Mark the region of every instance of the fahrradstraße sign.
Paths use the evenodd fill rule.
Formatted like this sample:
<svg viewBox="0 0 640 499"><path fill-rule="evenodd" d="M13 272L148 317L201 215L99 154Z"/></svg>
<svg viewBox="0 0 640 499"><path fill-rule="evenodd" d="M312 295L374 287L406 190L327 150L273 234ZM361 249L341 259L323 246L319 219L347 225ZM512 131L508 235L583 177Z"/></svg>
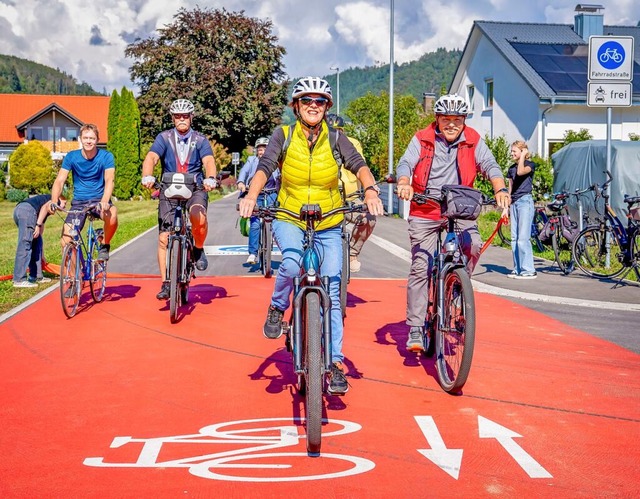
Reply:
<svg viewBox="0 0 640 499"><path fill-rule="evenodd" d="M616 37L608 36L590 36L589 41L588 76L588 80L593 81L631 81L633 77L634 45L634 38L630 36L620 36Z"/></svg>

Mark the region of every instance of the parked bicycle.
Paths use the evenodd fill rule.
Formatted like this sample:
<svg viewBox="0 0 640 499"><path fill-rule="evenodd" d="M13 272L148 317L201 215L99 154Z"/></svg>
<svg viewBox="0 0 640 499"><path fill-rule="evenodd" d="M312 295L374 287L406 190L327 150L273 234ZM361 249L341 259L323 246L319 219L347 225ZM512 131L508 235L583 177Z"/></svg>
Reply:
<svg viewBox="0 0 640 499"><path fill-rule="evenodd" d="M272 224L273 218L265 215L265 216L260 217L260 231L258 251L258 259L261 271L266 279L272 277L272 253L273 247ZM266 207L269 199L273 194L278 192L277 189L262 189L261 197L257 198L263 200L263 207Z"/></svg>
<svg viewBox="0 0 640 499"><path fill-rule="evenodd" d="M305 398L305 423L307 438L307 451L311 454L318 454L321 448L322 408L322 396L326 391L328 374L331 370L331 322L330 317L331 301L329 295L329 277L320 275L321 261L319 252L315 244L316 225L325 218L341 213L365 211L367 206L342 206L323 214L318 204L306 204L301 207L300 214L280 207L254 207L254 214L263 217L275 218L279 212L299 219L306 223L300 274L294 278L292 309L289 321L283 321L282 325L287 350L292 354L294 371L297 376L297 392Z"/></svg>
<svg viewBox="0 0 640 499"><path fill-rule="evenodd" d="M625 194L623 200L627 205L627 226L624 225L610 205L609 200L608 188L612 180L611 174L605 170L608 179L600 186L596 186L596 197L601 196L604 201L604 209L603 218L598 218L596 223L589 226L582 230L574 242L572 250L577 266L587 275L599 278L610 278L621 276L620 280L624 279L630 271L634 270L637 280L640 280L640 206L634 206L640 203L640 196L631 197Z"/></svg>
<svg viewBox="0 0 640 499"><path fill-rule="evenodd" d="M474 349L476 321L475 300L470 276L466 270L467 260L461 249L461 242L456 227L456 218L452 216L445 218L439 232L429 284L429 296L424 335L425 355L431 357L435 354L439 384L447 393L459 393L467 381L471 366ZM440 196L414 193L412 200L419 204L431 201L442 202L447 193L444 187ZM485 199L484 204L490 204Z"/></svg>
<svg viewBox="0 0 640 499"><path fill-rule="evenodd" d="M191 227L191 223L186 204L195 191L204 189L199 176L195 174L170 172L164 172L160 182L156 182L155 187L162 190L167 200L175 201L174 222L169 232L167 249L165 281L170 282L169 302L170 320L172 324L179 320L180 307L188 303L189 299L189 288L191 279L195 277L195 260L193 256L194 242ZM228 172L220 172L215 179L219 182L229 174Z"/></svg>
<svg viewBox="0 0 640 499"><path fill-rule="evenodd" d="M535 210L531 226L531 238L532 246L537 249L538 252L543 252L546 248L544 243L540 238L541 231L549 219L544 207L536 207ZM507 221L502 223L498 229L498 235L502 243L511 246L511 230L510 219Z"/></svg>
<svg viewBox="0 0 640 499"><path fill-rule="evenodd" d="M77 311L84 283L89 282L91 295L95 303L103 301L105 293L107 276L107 261L99 260L98 254L104 235L102 228L94 228L93 221L99 219L100 202L77 210L68 210L58 207L54 208L61 212L74 215L69 233L72 239L63 247L60 271L60 294L63 311L68 318L74 317ZM85 236L83 238L81 223L85 216L88 221L88 225Z"/></svg>

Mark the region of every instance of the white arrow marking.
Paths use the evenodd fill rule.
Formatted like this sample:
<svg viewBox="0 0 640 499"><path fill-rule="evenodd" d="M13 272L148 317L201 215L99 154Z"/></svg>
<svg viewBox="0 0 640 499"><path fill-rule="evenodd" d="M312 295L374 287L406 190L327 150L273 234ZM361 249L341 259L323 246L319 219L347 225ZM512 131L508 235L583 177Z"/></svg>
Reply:
<svg viewBox="0 0 640 499"><path fill-rule="evenodd" d="M512 431L507 428L481 416L478 417L479 438L495 438L511 456L523 469L531 478L552 478L552 475L541 466L538 462L516 443L513 439L523 437L517 433Z"/></svg>
<svg viewBox="0 0 640 499"><path fill-rule="evenodd" d="M434 420L432 416L413 416L424 435L431 448L432 449L418 449L418 451L452 477L457 480L459 475L461 465L463 449L447 449L445 444L439 432Z"/></svg>

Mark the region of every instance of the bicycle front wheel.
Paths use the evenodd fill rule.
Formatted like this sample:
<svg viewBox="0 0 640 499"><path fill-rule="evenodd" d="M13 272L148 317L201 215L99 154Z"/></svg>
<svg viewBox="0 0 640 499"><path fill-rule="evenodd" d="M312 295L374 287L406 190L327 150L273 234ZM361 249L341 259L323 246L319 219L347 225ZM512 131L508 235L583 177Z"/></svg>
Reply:
<svg viewBox="0 0 640 499"><path fill-rule="evenodd" d="M63 311L68 318L72 318L76 313L79 302L81 291L81 285L80 270L78 266L78 249L76 245L72 244L68 244L63 248L62 261L60 271L60 292L62 307Z"/></svg>
<svg viewBox="0 0 640 499"><path fill-rule="evenodd" d="M97 303L103 301L106 289L107 273L107 261L98 261L98 245L97 243L93 245L93 250L91 254L91 266L90 285L90 289L93 300Z"/></svg>
<svg viewBox="0 0 640 499"><path fill-rule="evenodd" d="M576 265L586 274L593 277L602 278L609 278L614 277L622 273L625 268L621 261L623 253L618 241L610 227L606 227L592 226L585 229L577 236L574 242L572 251Z"/></svg>
<svg viewBox="0 0 640 499"><path fill-rule="evenodd" d="M170 279L170 319L171 323L177 322L178 310L181 302L180 283L180 274L181 252L180 240L176 238L172 240L170 251L169 275Z"/></svg>
<svg viewBox="0 0 640 499"><path fill-rule="evenodd" d="M632 262L633 268L635 272L637 280L640 281L640 231L635 233L631 242L632 258Z"/></svg>
<svg viewBox="0 0 640 499"><path fill-rule="evenodd" d="M322 327L320 303L320 296L314 292L306 293L304 304L304 328L303 332L304 352L304 369L306 377L305 402L307 451L311 454L319 454L321 446L322 403L323 381L322 336Z"/></svg>
<svg viewBox="0 0 640 499"><path fill-rule="evenodd" d="M348 285L350 278L350 238L348 233L343 233L342 238L342 268L340 284L340 301L343 320L346 316L346 314L348 295Z"/></svg>
<svg viewBox="0 0 640 499"><path fill-rule="evenodd" d="M574 268L574 260L573 260L571 243L560 234L560 229L559 222L557 222L555 231L553 232L551 240L556 262L561 272L566 275L570 274Z"/></svg>
<svg viewBox="0 0 640 499"><path fill-rule="evenodd" d="M475 337L475 302L470 277L464 269L459 268L447 273L444 279L444 308L443 313L444 325L442 329L438 328L436 338L436 364L440 385L448 393L459 393L467 381L472 361Z"/></svg>
<svg viewBox="0 0 640 499"><path fill-rule="evenodd" d="M272 268L271 263L273 239L272 240L271 223L269 222L262 222L262 233L261 244L262 248L261 263L261 267L265 278L270 278L272 275Z"/></svg>

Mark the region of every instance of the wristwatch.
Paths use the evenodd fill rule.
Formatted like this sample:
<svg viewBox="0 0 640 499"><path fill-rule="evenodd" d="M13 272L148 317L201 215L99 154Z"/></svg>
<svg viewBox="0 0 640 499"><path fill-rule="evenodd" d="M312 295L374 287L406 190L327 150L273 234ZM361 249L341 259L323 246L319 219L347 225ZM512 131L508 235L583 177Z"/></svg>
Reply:
<svg viewBox="0 0 640 499"><path fill-rule="evenodd" d="M500 189L494 194L497 194L503 192L509 194L508 188L504 187Z"/></svg>
<svg viewBox="0 0 640 499"><path fill-rule="evenodd" d="M379 194L380 193L380 189L377 185L373 184L375 185L371 185L364 189L364 193L369 190L373 190L377 193Z"/></svg>

